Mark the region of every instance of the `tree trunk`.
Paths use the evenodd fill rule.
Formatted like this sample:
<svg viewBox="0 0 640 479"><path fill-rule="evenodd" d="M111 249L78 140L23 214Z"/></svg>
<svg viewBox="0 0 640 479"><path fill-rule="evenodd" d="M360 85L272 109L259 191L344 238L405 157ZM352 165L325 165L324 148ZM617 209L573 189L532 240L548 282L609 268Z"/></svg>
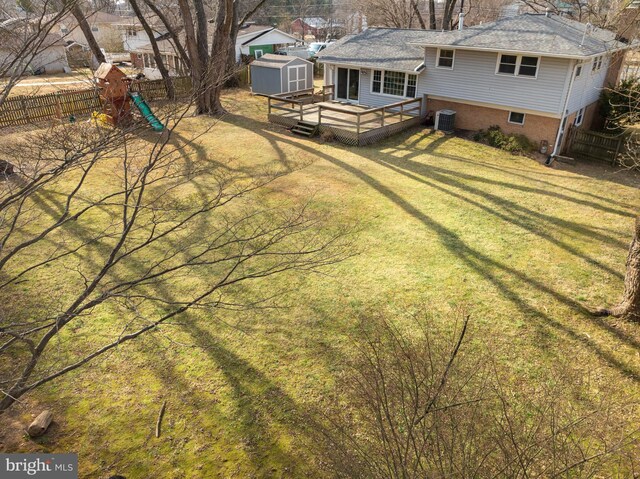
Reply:
<svg viewBox="0 0 640 479"><path fill-rule="evenodd" d="M174 27L163 12L154 4L152 0L144 0L146 5L157 15L166 29L174 43L175 46L185 66L189 69L191 68L191 62L189 56L186 51L178 35L178 33Z"/></svg>
<svg viewBox="0 0 640 479"><path fill-rule="evenodd" d="M99 63L105 63L106 59L100 48L100 47L94 36L90 26L85 16L77 2L70 10L78 23L78 25L86 39L89 47L91 50L93 55Z"/></svg>
<svg viewBox="0 0 640 479"><path fill-rule="evenodd" d="M411 0L411 5L414 12L418 20L421 29L426 29L426 25L422 16L419 10L418 4L418 0Z"/></svg>
<svg viewBox="0 0 640 479"><path fill-rule="evenodd" d="M619 317L633 321L640 322L640 215L636 219L633 239L628 254L626 264L626 271L624 285L624 291L622 299L619 304L614 307L595 311L599 315Z"/></svg>
<svg viewBox="0 0 640 479"><path fill-rule="evenodd" d="M141 24L150 41L154 55L155 61L159 71L164 81L168 98L172 100L175 99L175 89L169 71L162 58L154 33L138 5L137 0L130 0L129 2L134 12Z"/></svg>
<svg viewBox="0 0 640 479"><path fill-rule="evenodd" d="M435 0L429 0L429 28L432 30L436 30L437 26L436 18L435 5Z"/></svg>

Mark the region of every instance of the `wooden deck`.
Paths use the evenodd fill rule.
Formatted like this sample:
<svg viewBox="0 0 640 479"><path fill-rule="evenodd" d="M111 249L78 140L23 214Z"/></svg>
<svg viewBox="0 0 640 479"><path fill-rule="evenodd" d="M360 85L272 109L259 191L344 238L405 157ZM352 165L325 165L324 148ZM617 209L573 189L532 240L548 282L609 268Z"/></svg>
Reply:
<svg viewBox="0 0 640 479"><path fill-rule="evenodd" d="M318 125L320 132L330 132L338 140L347 144L358 146L370 144L419 124L422 120L422 98L406 100L381 107L373 108L361 105L356 105L332 100L333 94L333 86L324 86L322 92L307 90L290 94L268 95L268 120L290 128L301 122Z"/></svg>

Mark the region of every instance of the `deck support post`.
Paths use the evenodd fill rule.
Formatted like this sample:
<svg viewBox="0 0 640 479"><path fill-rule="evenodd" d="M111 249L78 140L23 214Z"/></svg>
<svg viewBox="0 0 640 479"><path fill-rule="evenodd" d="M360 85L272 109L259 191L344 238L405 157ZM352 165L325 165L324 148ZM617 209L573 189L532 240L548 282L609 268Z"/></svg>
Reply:
<svg viewBox="0 0 640 479"><path fill-rule="evenodd" d="M385 121L386 109L384 106L381 111L382 114L381 119L381 126L384 127L385 125Z"/></svg>
<svg viewBox="0 0 640 479"><path fill-rule="evenodd" d="M271 101L271 97L268 97L268 115L271 115L271 110L272 112L271 105L272 107Z"/></svg>
<svg viewBox="0 0 640 479"><path fill-rule="evenodd" d="M299 105L299 109L300 121L303 121L304 117L304 113L303 108L304 106L302 102L300 102Z"/></svg>
<svg viewBox="0 0 640 479"><path fill-rule="evenodd" d="M322 105L318 105L318 125L321 125L322 115ZM324 93L323 94L324 96Z"/></svg>

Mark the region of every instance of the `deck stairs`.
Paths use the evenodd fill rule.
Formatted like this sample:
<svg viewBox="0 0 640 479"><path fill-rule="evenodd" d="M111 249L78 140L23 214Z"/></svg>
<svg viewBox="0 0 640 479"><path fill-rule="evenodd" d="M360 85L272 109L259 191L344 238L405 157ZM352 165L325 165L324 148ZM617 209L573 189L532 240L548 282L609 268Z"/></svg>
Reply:
<svg viewBox="0 0 640 479"><path fill-rule="evenodd" d="M295 134L311 138L316 135L317 135L319 128L318 124L306 121L299 121L296 125L291 128L291 132Z"/></svg>

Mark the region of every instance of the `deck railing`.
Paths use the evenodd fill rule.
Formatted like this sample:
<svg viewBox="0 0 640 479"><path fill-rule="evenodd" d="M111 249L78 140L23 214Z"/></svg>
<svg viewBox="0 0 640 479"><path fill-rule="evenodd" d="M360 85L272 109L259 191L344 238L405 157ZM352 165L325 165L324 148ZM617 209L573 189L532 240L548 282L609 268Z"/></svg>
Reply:
<svg viewBox="0 0 640 479"><path fill-rule="evenodd" d="M380 107L368 108L350 108L346 106L325 104L326 101L333 99L334 95L334 85L325 85L320 92L316 93L313 88L299 91L270 95L260 95L268 98L268 114L271 115L274 111L278 114L293 117L298 117L299 121L304 121L305 106L311 104L317 104L318 112L317 121L318 125L332 121L350 127L354 127L359 135L363 126L375 124L375 128L382 128L388 125L390 120L397 117L399 122L420 117L424 101L420 97L401 101ZM340 117L330 114L333 113L341 113ZM323 103L318 103L319 99Z"/></svg>
<svg viewBox="0 0 640 479"><path fill-rule="evenodd" d="M328 101L333 99L334 91L334 85L324 85L320 93L315 92L314 88L312 88L291 92L269 95L258 94L258 96L265 96L268 100L268 113L270 116L273 110L281 111L298 115L300 120L303 120L304 114L304 105L313 104L319 101Z"/></svg>
<svg viewBox="0 0 640 479"><path fill-rule="evenodd" d="M399 117L399 122L406 120L415 118L421 116L422 106L422 98L416 98L398 102L380 107L358 110L350 109L345 107L329 105L318 104L318 124L321 125L323 120L331 120L351 124L356 127L356 131L359 135L362 126L378 123L380 127L384 127L388 124L388 120L395 117ZM353 118L353 122L343 117L339 118L326 113L326 111L340 113L349 117Z"/></svg>

